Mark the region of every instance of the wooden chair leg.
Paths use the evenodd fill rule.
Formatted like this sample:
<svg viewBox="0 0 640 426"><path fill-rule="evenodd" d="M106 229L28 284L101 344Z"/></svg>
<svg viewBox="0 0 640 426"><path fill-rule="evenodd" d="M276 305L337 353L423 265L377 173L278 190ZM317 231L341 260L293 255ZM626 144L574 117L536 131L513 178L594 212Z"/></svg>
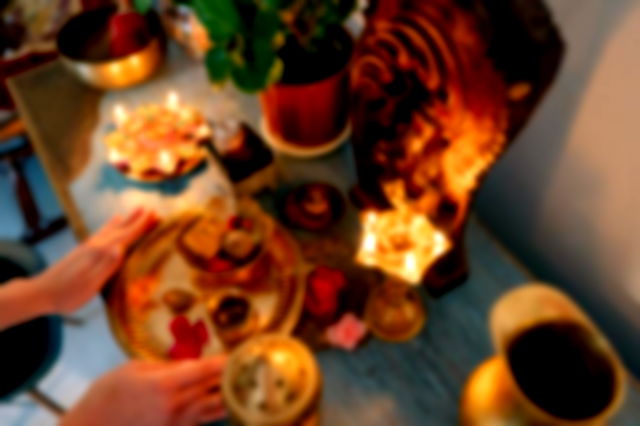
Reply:
<svg viewBox="0 0 640 426"><path fill-rule="evenodd" d="M47 223L43 224L39 209L34 199L28 182L25 175L22 164L23 159L33 154L29 145L7 156L7 162L9 173L24 221L27 227L27 232L22 236L22 241L29 244L33 244L43 239L64 228L67 224L65 217L57 218Z"/></svg>
<svg viewBox="0 0 640 426"><path fill-rule="evenodd" d="M20 159L16 158L13 158L8 161L10 179L11 179L17 199L19 203L23 218L29 229L33 230L39 228L41 219L40 217L39 210L34 200L28 183L25 176Z"/></svg>
<svg viewBox="0 0 640 426"><path fill-rule="evenodd" d="M28 391L29 396L37 403L51 412L58 417L60 417L64 415L66 411L59 403L55 401L46 394L39 390L38 388L34 387Z"/></svg>

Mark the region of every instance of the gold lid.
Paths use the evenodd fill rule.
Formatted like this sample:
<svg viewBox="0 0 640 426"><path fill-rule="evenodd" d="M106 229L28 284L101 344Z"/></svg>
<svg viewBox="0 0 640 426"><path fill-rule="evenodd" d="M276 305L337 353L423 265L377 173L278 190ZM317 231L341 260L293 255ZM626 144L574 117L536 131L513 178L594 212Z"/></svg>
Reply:
<svg viewBox="0 0 640 426"><path fill-rule="evenodd" d="M318 394L320 386L320 371L315 359L309 349L297 339L282 334L263 334L250 339L233 351L229 359L223 376L222 391L225 403L231 414L243 424L258 425L275 425L290 424L304 415Z"/></svg>

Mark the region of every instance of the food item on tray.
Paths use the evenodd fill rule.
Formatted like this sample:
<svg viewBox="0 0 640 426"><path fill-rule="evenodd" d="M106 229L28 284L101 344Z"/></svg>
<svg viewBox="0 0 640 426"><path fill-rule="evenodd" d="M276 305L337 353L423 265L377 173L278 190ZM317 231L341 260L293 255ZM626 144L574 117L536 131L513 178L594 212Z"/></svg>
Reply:
<svg viewBox="0 0 640 426"><path fill-rule="evenodd" d="M321 231L326 229L337 223L344 213L345 207L345 203L343 198L339 191L333 186L323 183L307 183L294 189L286 196L282 211L287 222L292 226L311 231Z"/></svg>
<svg viewBox="0 0 640 426"><path fill-rule="evenodd" d="M156 274L149 274L131 281L127 287L126 296L127 304L136 311L142 312L152 307L154 303L152 299L152 295L159 282Z"/></svg>
<svg viewBox="0 0 640 426"><path fill-rule="evenodd" d="M116 129L107 135L105 141L108 151L108 162L130 178L145 181L156 181L183 175L202 162L206 156L206 151L200 146L210 138L210 129L203 115L193 107L181 105L175 93L170 93L165 104L150 104L142 105L132 112L128 112L121 106L117 106L114 110Z"/></svg>
<svg viewBox="0 0 640 426"><path fill-rule="evenodd" d="M235 216L229 220L228 230L223 237L221 254L229 258L234 264L239 265L249 262L257 256L263 245L263 234L249 217Z"/></svg>
<svg viewBox="0 0 640 426"><path fill-rule="evenodd" d="M229 346L236 344L248 336L255 330L256 325L256 316L250 303L245 296L238 295L227 295L214 305L211 311L211 318L217 332L221 339Z"/></svg>
<svg viewBox="0 0 640 426"><path fill-rule="evenodd" d="M225 230L222 222L211 216L207 215L202 217L197 220L183 233L179 242L180 246L192 257L196 258L198 263L205 263L217 255L219 251L223 234Z"/></svg>
<svg viewBox="0 0 640 426"><path fill-rule="evenodd" d="M268 275L269 258L266 254L265 243L266 233L264 224L257 218L248 213L241 213L232 217L225 223L212 216L204 216L187 229L178 243L183 254L190 263L200 269L213 275L203 277L200 281L209 285L248 284L255 281L256 285Z"/></svg>
<svg viewBox="0 0 640 426"><path fill-rule="evenodd" d="M176 288L177 289L171 289L165 292L162 297L163 302L171 309L171 311L177 314L185 313L187 311L192 307L195 301L195 296L191 293L185 290Z"/></svg>

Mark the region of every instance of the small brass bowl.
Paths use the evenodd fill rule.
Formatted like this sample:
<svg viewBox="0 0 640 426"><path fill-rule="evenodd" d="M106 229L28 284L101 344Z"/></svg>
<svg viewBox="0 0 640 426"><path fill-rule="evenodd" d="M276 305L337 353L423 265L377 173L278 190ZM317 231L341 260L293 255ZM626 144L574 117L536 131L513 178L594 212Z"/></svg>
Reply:
<svg viewBox="0 0 640 426"><path fill-rule="evenodd" d="M166 43L157 14L151 12L145 16L151 36L147 44L139 50L124 56L116 57L110 57L108 53L109 47L108 33L109 19L117 10L113 7L104 7L79 14L68 21L59 32L57 38L57 44L61 59L67 68L82 81L91 86L101 89L119 89L129 87L147 80L159 69L164 59Z"/></svg>

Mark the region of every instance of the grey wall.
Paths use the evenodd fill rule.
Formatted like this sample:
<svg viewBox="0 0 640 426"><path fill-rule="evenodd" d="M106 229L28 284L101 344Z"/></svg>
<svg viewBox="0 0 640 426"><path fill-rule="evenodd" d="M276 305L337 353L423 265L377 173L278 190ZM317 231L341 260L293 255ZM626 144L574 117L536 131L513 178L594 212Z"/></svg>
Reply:
<svg viewBox="0 0 640 426"><path fill-rule="evenodd" d="M618 347L628 366L640 377L640 46L640 0L547 0L567 44L566 58L558 79L529 125L491 173L479 195L478 208L480 215L496 232L541 278L560 284L585 306Z"/></svg>

